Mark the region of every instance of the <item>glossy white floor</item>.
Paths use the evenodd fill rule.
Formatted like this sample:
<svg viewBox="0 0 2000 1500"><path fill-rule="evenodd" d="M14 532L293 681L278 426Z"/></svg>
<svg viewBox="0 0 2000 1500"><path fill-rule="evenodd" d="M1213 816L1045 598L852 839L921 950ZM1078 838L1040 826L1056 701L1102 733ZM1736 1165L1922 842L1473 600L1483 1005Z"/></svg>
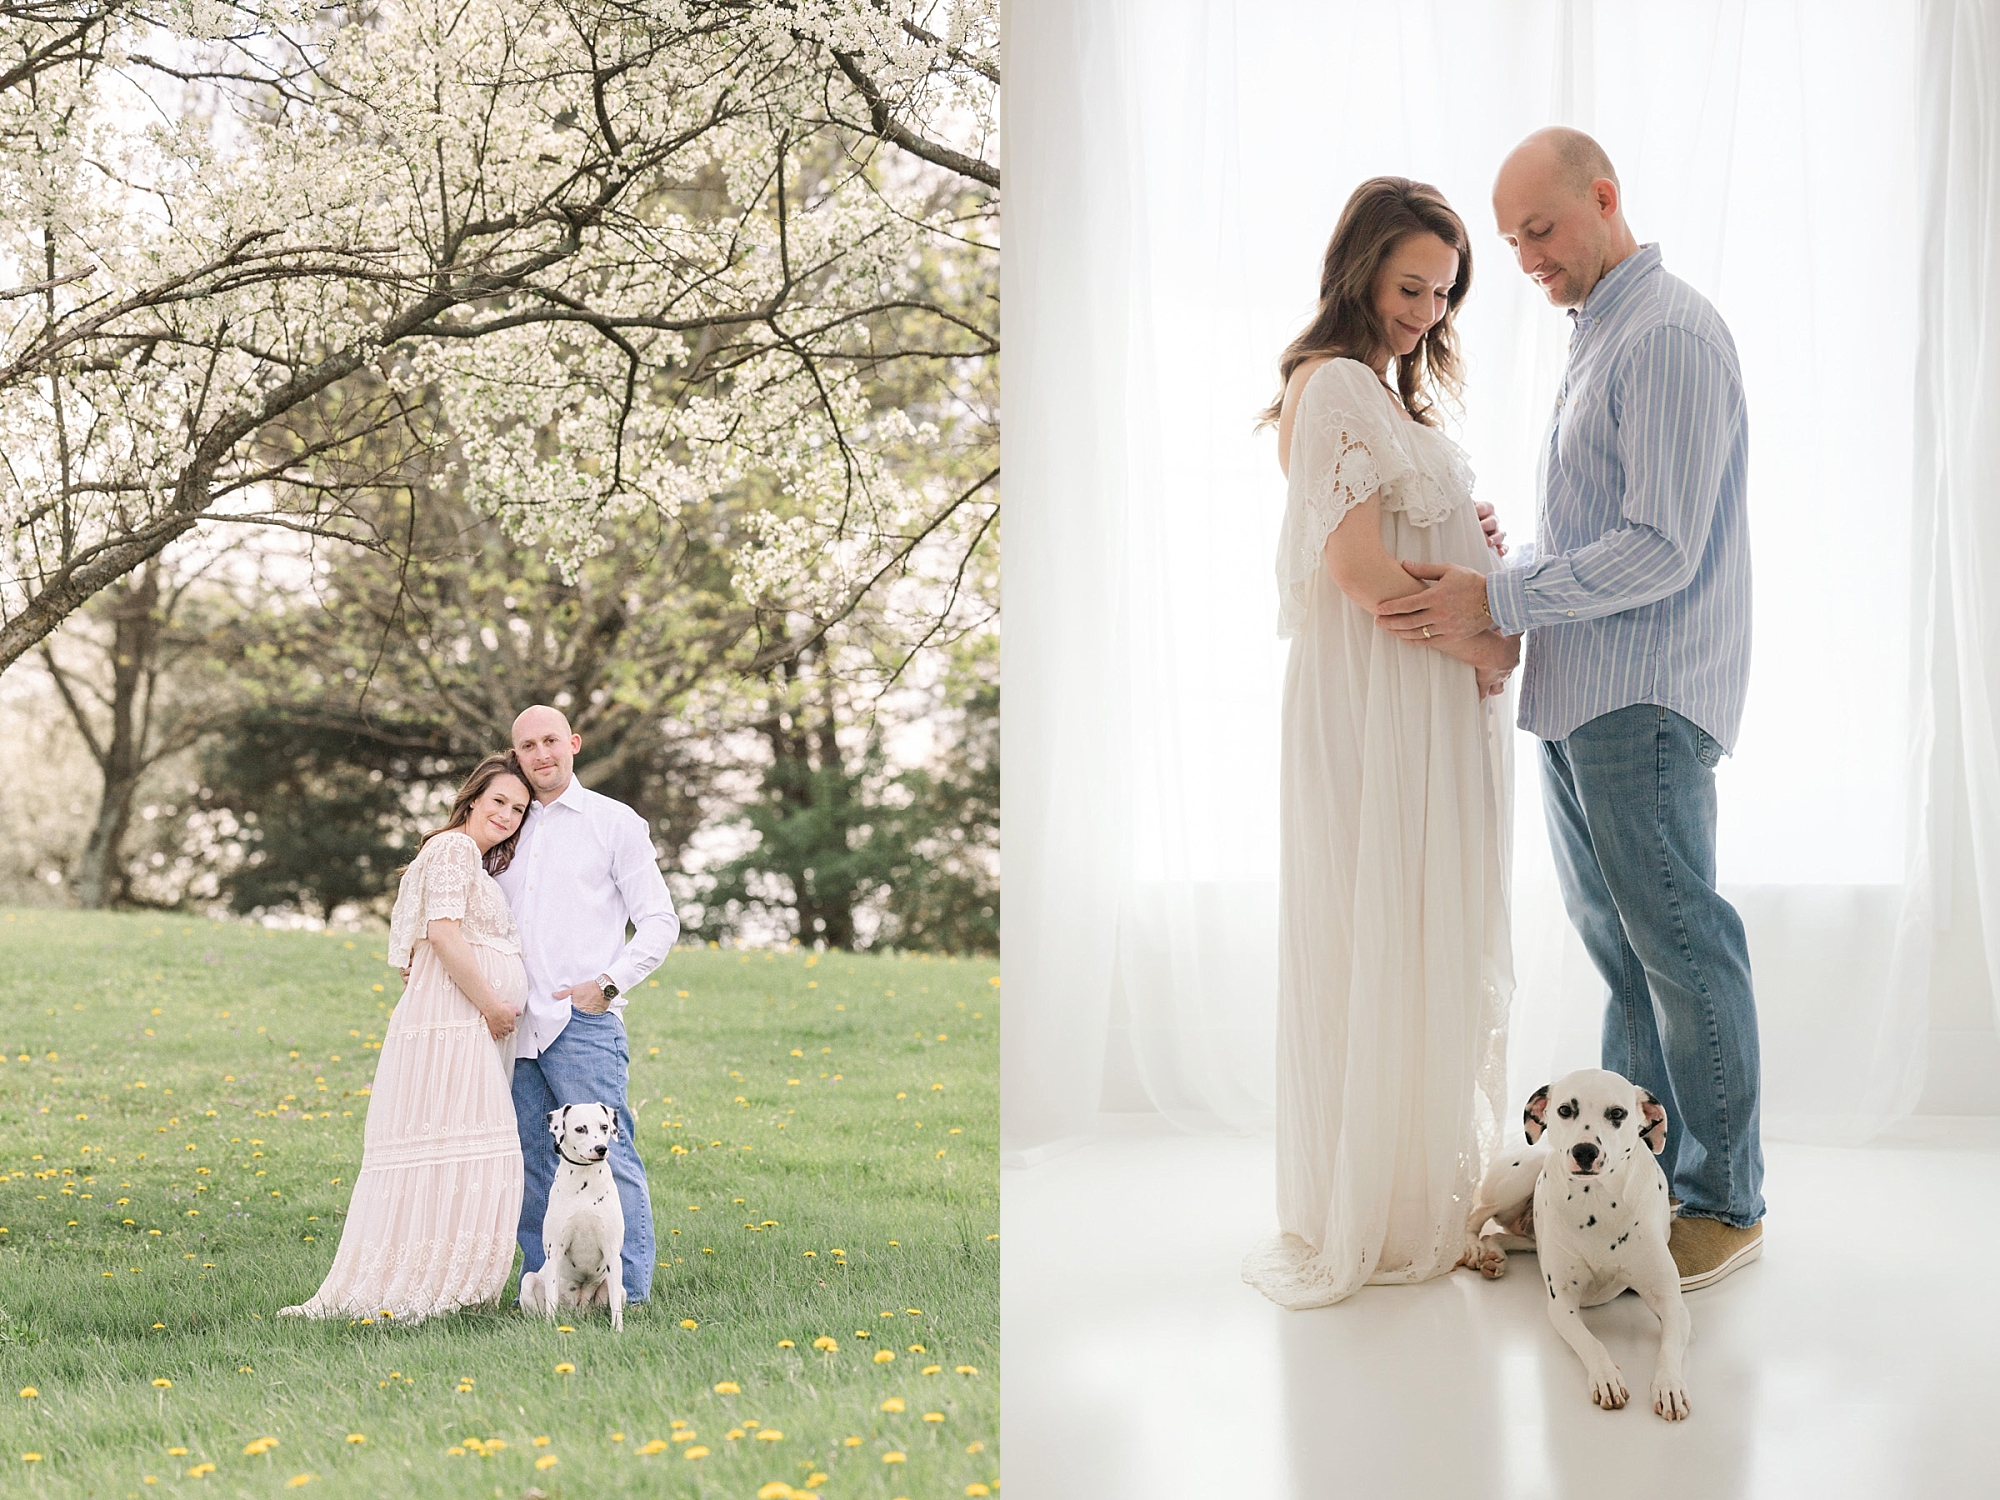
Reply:
<svg viewBox="0 0 2000 1500"><path fill-rule="evenodd" d="M1296 1314L1274 1307L1238 1279L1241 1255L1273 1219L1270 1140L1192 1138L1155 1124L1125 1122L1099 1143L1003 1175L1004 1492L1015 1500L1265 1497L1591 1497L1757 1500L1974 1496L2000 1489L2000 1118L1920 1117L1866 1150L1767 1143L1767 1245L1761 1261L1688 1298L1695 1329L1689 1364L1692 1418L1669 1425L1643 1405L1658 1324L1632 1295L1586 1314L1636 1391L1633 1405L1611 1414L1591 1406L1578 1361L1551 1331L1539 1303L1531 1253L1497 1284L1464 1272L1417 1288L1369 1287L1341 1306Z"/></svg>

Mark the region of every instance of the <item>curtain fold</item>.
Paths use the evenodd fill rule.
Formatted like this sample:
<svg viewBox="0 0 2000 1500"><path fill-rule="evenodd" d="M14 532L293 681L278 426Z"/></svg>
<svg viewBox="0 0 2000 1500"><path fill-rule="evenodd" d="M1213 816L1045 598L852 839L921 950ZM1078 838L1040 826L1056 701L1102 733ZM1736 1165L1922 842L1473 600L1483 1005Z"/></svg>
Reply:
<svg viewBox="0 0 2000 1500"><path fill-rule="evenodd" d="M1088 1135L1097 1111L1113 965L1116 905L1130 827L1118 769L1128 732L1121 696L1105 689L1124 676L1123 552L1126 530L1123 401L1104 398L1121 387L1125 365L1126 131L1115 116L1120 89L1116 17L1105 8L1056 0L1015 0L1003 12L1003 178L1009 185L1001 281L1006 416L1002 436L1008 559L1002 576L1003 666L1008 698L1002 722L1002 1160L1019 1166Z"/></svg>
<svg viewBox="0 0 2000 1500"><path fill-rule="evenodd" d="M1720 774L1722 878L1748 923L1763 1015L1769 1133L1852 1139L1911 1109L1920 1088L1938 888L1949 880L1937 756L1966 789L1990 957L2000 901L2000 787L1994 783L1996 456L1978 418L1997 405L1993 6L1724 0L1659 9L1552 0L1498 7L1472 0L1396 5L1265 0L1009 0L1006 308L1009 491L1003 1057L1003 1139L1011 1161L1088 1132L1109 1078L1137 1082L1147 1103L1189 1129L1254 1129L1268 1119L1273 1083L1277 715L1281 666L1271 568L1283 492L1270 437L1249 429L1276 386L1276 353L1310 314L1318 259L1344 198L1363 177L1388 172L1436 183L1468 222L1476 274L1460 325L1469 378L1458 438L1512 535L1532 536L1535 457L1563 364L1569 324L1521 278L1494 232L1487 194L1501 155L1532 128L1565 121L1596 133L1620 169L1633 228L1722 310L1740 345L1750 406L1757 640L1746 730ZM1514 1093L1596 1058L1602 995L1557 898L1531 753L1516 794ZM1919 286L1933 386L1919 432L1956 435L1934 484L1911 499ZM1920 20L1926 84L1926 235L1955 235L1957 275L1919 274L1916 92ZM1933 183L1932 136L1957 142L1952 177ZM1949 100L1928 90L1937 69L1956 69Z"/></svg>
<svg viewBox="0 0 2000 1500"><path fill-rule="evenodd" d="M1976 928L1996 1015L2000 1018L2000 420L2000 104L2000 6L1992 0L1922 0L1919 38L1920 219L1922 240L1916 424L1919 435L1913 533L1915 639L1912 672L1919 689L1912 801L1912 888L1923 887L1926 928L1910 945L1927 951L1937 929L1963 921Z"/></svg>

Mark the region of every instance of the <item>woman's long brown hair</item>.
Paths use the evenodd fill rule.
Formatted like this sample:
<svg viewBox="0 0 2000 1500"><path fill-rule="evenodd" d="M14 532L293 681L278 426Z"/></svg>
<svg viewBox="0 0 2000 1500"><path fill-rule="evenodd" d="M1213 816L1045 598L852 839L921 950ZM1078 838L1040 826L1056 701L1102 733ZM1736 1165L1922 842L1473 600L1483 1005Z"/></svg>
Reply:
<svg viewBox="0 0 2000 1500"><path fill-rule="evenodd" d="M489 755L478 764L456 794L446 824L424 833L418 851L433 838L444 832L463 828L469 818L470 811L494 780L503 775L514 776L529 791L530 803L514 832L485 852L484 863L487 874L496 876L509 867L521 832L534 805L533 787L513 750Z"/></svg>
<svg viewBox="0 0 2000 1500"><path fill-rule="evenodd" d="M1464 225L1435 187L1400 177L1385 176L1368 179L1353 191L1342 212L1322 259L1318 309L1311 323L1286 347L1280 361L1280 388L1277 398L1259 414L1259 425L1278 421L1290 377L1302 363L1321 357L1346 357L1365 362L1390 343L1375 309L1375 285L1383 265L1398 244L1414 234L1433 234L1458 254L1458 276L1447 296L1447 310L1410 355L1397 359L1397 386L1403 405L1416 420L1436 427L1436 397L1456 403L1463 383L1454 327L1454 314L1469 290L1472 270L1469 241Z"/></svg>

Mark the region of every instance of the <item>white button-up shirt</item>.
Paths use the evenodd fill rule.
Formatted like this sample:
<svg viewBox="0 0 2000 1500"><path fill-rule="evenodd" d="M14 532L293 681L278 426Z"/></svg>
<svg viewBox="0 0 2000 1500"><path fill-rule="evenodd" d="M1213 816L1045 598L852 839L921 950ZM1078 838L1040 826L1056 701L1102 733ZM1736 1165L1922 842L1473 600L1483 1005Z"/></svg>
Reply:
<svg viewBox="0 0 2000 1500"><path fill-rule="evenodd" d="M518 927L529 992L527 1008L515 1031L515 1057L535 1058L559 1036L571 1017L571 1001L554 998L553 990L609 978L622 992L611 1004L622 1011L630 991L662 962L679 934L680 924L658 865L645 820L625 804L586 789L573 777L559 797L531 809L508 868L497 877ZM626 941L627 923L635 930Z"/></svg>

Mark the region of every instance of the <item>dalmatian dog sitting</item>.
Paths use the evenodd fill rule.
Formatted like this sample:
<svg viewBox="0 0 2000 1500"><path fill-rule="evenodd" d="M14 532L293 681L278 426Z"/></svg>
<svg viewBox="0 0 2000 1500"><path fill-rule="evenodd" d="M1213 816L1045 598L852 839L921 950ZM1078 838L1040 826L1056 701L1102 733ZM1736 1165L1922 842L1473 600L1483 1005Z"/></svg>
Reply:
<svg viewBox="0 0 2000 1500"><path fill-rule="evenodd" d="M1670 1422L1689 1415L1683 1363L1692 1328L1669 1246L1669 1186L1655 1158L1666 1146L1666 1113L1652 1094L1611 1071L1585 1068L1536 1091L1523 1110L1527 1149L1503 1152L1483 1181L1468 1220L1468 1235L1479 1240L1468 1261L1490 1279L1506 1271L1503 1235L1533 1234L1546 1291L1545 1307L1557 1332L1584 1363L1594 1403L1607 1410L1625 1407L1629 1393L1611 1355L1585 1325L1579 1309L1606 1303L1630 1287L1660 1320L1661 1338L1651 1388L1653 1410ZM1489 1219L1498 1220L1503 1234L1481 1235Z"/></svg>
<svg viewBox="0 0 2000 1500"><path fill-rule="evenodd" d="M524 1312L539 1312L554 1323L560 1308L607 1304L613 1329L621 1331L625 1300L621 1256L625 1233L623 1211L609 1162L609 1150L617 1131L616 1111L602 1102L566 1105L548 1114L548 1124L560 1161L550 1189L543 1225L545 1261L540 1271L523 1273L518 1300Z"/></svg>

